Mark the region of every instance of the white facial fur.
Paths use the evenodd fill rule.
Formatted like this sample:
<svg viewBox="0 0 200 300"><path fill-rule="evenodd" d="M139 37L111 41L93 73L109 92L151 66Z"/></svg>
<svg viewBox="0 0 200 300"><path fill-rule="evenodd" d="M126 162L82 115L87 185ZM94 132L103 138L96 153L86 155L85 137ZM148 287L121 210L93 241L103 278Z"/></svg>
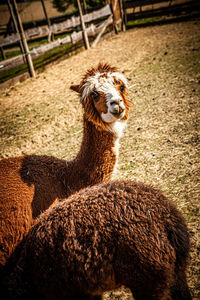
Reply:
<svg viewBox="0 0 200 300"><path fill-rule="evenodd" d="M121 73L117 72L110 72L106 73L106 77L102 76L103 74L99 72L96 73L96 74L86 79L86 81L82 87L82 101L84 102L87 97L89 96L92 91L103 92L106 98L107 108L108 108L107 113L102 113L101 116L103 121L107 123L111 123L115 122L120 119L122 119L125 115L126 114L125 107L123 100L119 92L115 87L115 78L118 80L122 81L126 88L128 86L127 81L123 75ZM120 116L120 117L113 114L114 110L117 105L119 105L121 109L123 109L124 110Z"/></svg>

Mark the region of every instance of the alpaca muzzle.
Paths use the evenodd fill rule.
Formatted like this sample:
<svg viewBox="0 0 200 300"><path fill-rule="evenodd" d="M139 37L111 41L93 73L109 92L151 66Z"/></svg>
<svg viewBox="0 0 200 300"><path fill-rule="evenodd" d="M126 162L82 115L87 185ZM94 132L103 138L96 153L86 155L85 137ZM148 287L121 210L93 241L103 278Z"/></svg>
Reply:
<svg viewBox="0 0 200 300"><path fill-rule="evenodd" d="M121 116L124 111L125 111L125 107L123 102L121 98L116 100L111 101L110 106L110 112L115 116Z"/></svg>

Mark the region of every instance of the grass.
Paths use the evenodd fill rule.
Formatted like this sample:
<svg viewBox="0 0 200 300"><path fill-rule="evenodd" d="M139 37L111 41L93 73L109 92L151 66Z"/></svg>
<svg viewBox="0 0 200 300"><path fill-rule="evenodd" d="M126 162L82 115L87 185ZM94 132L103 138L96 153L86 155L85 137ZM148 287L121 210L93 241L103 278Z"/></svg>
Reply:
<svg viewBox="0 0 200 300"><path fill-rule="evenodd" d="M44 70L45 66L48 64L58 60L58 59L67 57L71 51L78 51L79 48L81 48L81 43L77 43L76 45L72 45L71 43L63 45L50 50L32 61L35 69L36 70L40 69L40 71ZM27 64L23 64L21 65L13 68L2 72L0 74L0 83L1 83L14 77L23 74L28 71L28 69Z"/></svg>
<svg viewBox="0 0 200 300"><path fill-rule="evenodd" d="M163 19L163 17L162 16L158 16L158 17L147 18L135 20L130 20L127 24L127 28L139 25L151 24L152 23L157 22Z"/></svg>
<svg viewBox="0 0 200 300"><path fill-rule="evenodd" d="M36 70L40 69L40 71L44 69L46 65L55 61L61 58L65 59L66 55L70 55L70 52L76 51L81 48L83 44L82 42L78 42L75 46L71 43L65 44L66 45L61 45L49 51L37 58L37 59L33 60L33 64L35 69ZM26 63L21 65L13 68L2 72L0 72L0 84L12 78L28 72L28 68ZM4 48L4 50L6 55L6 59L9 59L16 56L22 54L18 45L13 45L6 48ZM33 40L28 41L29 50L31 50L40 46L47 43L47 37L43 38L41 38ZM54 36L55 40L60 39L58 38L63 38L71 34L70 32L68 33L59 34ZM94 37L90 37L89 40L92 41L94 40ZM0 57L0 61L3 61L3 57L1 55ZM107 29L106 32L108 31ZM15 48L17 47L18 49Z"/></svg>
<svg viewBox="0 0 200 300"><path fill-rule="evenodd" d="M14 45L11 45L6 48L8 49L4 49L4 50L6 54L6 59L8 59L21 54L21 52L18 44ZM28 42L29 50L31 50L40 46L48 43L48 41L47 37L41 37L43 38L38 38L33 40L29 40ZM59 34L54 36L54 40L61 39L69 35L70 35L70 33L66 34L62 33L64 34ZM1 56L0 61L4 60L3 59ZM18 48L18 50L15 49Z"/></svg>
<svg viewBox="0 0 200 300"><path fill-rule="evenodd" d="M60 59L63 59L71 55L75 52L76 52L80 51L83 46L83 45L82 41L79 42L73 45L72 43L64 44L52 49L41 55L37 58L33 60L34 69L36 70L43 71L45 68L45 66ZM22 64L11 69L0 72L0 84L12 78L20 75L25 73L29 71L27 65L28 64ZM32 49L48 42L47 41L46 39L42 39L38 41L29 42L29 49L32 50ZM7 59L15 56L21 54L21 51L19 51L15 49L14 51L10 51L6 53ZM55 37L55 40L59 38L62 38L67 36L66 34L62 34ZM94 40L94 37L90 37L89 40L92 41Z"/></svg>

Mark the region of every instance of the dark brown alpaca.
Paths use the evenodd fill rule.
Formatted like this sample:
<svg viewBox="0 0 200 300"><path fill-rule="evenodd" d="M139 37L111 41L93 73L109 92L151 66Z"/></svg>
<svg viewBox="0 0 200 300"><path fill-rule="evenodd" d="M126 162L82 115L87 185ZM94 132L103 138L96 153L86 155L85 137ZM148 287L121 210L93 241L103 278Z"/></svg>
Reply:
<svg viewBox="0 0 200 300"><path fill-rule="evenodd" d="M28 234L25 246L15 269L6 282L9 293L10 299L68 299L100 299L103 292L117 288L123 285L131 289L133 295L136 300L191 300L190 294L186 280L186 269L189 252L189 238L187 226L181 214L171 202L159 191L145 184L128 181L118 181L102 184L80 191L45 211L39 218Z"/></svg>
<svg viewBox="0 0 200 300"><path fill-rule="evenodd" d="M19 244L30 228L35 218L52 204L58 198L63 198L68 196L84 187L109 180L115 168L118 156L119 139L120 139L128 117L129 107L129 103L127 99L127 82L123 75L116 70L118 69L105 65L99 64L97 68L93 68L87 71L80 84L81 85L70 87L79 93L84 111L83 120L83 138L80 150L75 159L71 161L67 161L49 156L42 156L30 155L19 157L4 159L0 161L0 266L1 270L6 265Z"/></svg>

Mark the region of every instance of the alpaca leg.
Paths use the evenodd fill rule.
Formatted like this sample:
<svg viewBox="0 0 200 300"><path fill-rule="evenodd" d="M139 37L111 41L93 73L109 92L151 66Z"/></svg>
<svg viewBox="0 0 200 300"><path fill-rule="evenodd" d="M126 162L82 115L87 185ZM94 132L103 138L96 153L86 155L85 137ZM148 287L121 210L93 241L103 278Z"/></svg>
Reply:
<svg viewBox="0 0 200 300"><path fill-rule="evenodd" d="M90 300L101 300L102 298L102 296L97 295L95 296L90 296Z"/></svg>
<svg viewBox="0 0 200 300"><path fill-rule="evenodd" d="M172 300L171 296L167 295L147 295L146 293L142 295L140 292L139 294L134 291L132 291L132 294L135 300L148 300L146 299L151 300Z"/></svg>
<svg viewBox="0 0 200 300"><path fill-rule="evenodd" d="M171 286L170 290L171 292L172 300L192 300L192 298L189 289L186 279L185 272L179 272L176 276L175 283Z"/></svg>
<svg viewBox="0 0 200 300"><path fill-rule="evenodd" d="M153 288L148 288L142 287L144 288L138 289L137 287L131 288L130 286L130 289L135 300L169 300L173 300L170 295L170 292L168 288L167 287L163 287L163 284L159 289L158 285L155 289ZM152 284L153 286L153 281Z"/></svg>
<svg viewBox="0 0 200 300"><path fill-rule="evenodd" d="M88 295L82 294L78 294L80 295L75 295L70 297L66 297L62 299L65 300L63 299L69 300L91 300L90 296Z"/></svg>
<svg viewBox="0 0 200 300"><path fill-rule="evenodd" d="M101 300L101 296L94 296L86 294L79 294L81 295L72 296L74 297L67 298L65 299L72 300Z"/></svg>

